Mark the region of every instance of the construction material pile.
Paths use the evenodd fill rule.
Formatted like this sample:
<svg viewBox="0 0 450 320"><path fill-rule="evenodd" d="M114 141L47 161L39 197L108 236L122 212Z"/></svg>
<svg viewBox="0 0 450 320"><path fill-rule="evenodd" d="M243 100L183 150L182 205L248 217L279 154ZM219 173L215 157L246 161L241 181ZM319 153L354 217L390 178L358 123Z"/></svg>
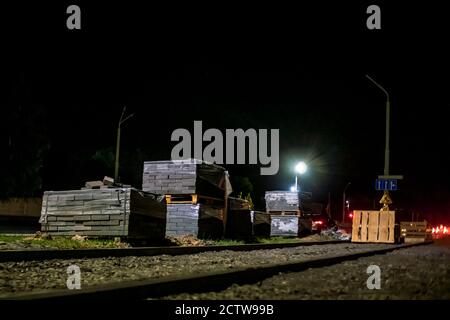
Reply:
<svg viewBox="0 0 450 320"><path fill-rule="evenodd" d="M297 236L310 233L312 228L312 221L307 218L301 217L300 204L300 197L298 192L280 191L266 191L265 195L266 211L270 216L270 236Z"/></svg>
<svg viewBox="0 0 450 320"><path fill-rule="evenodd" d="M269 212L286 212L299 213L300 203L299 196L299 192L279 191L266 191L265 195L266 211Z"/></svg>
<svg viewBox="0 0 450 320"><path fill-rule="evenodd" d="M227 171L222 167L195 159L190 160L168 161L150 161L144 162L143 181L142 187L144 191L165 195L167 204L166 236L174 236L191 235L201 238L219 238L223 236L226 219L226 198L232 192Z"/></svg>
<svg viewBox="0 0 450 320"><path fill-rule="evenodd" d="M196 194L224 199L225 191L231 188L228 178L228 174L223 167L193 159L191 160L157 161L148 161L144 162L143 180L142 189L148 192L167 195Z"/></svg>
<svg viewBox="0 0 450 320"><path fill-rule="evenodd" d="M140 238L164 238L165 206L155 195L130 188L102 188L100 189L92 189L61 191L48 191L44 193L40 221L42 231L52 234L65 235L110 236L126 236Z"/></svg>

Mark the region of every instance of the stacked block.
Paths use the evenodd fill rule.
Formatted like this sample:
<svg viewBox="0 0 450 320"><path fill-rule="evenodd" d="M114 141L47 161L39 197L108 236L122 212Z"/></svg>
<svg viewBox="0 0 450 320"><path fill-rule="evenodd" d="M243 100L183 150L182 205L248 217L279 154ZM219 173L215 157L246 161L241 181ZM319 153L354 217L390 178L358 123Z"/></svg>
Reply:
<svg viewBox="0 0 450 320"><path fill-rule="evenodd" d="M227 173L224 168L213 164L194 159L187 160L163 161L150 161L144 162L143 181L142 188L146 191L167 196L167 221L165 230L167 236L178 236L190 234L200 238L218 238L223 236L226 209L225 202L226 197L231 193L231 186Z"/></svg>
<svg viewBox="0 0 450 320"><path fill-rule="evenodd" d="M223 234L223 221L224 211L223 207L215 206L204 204L167 204L167 220L165 232L167 236L171 236L192 235L196 237L209 239L220 238Z"/></svg>
<svg viewBox="0 0 450 320"><path fill-rule="evenodd" d="M124 236L150 238L159 238L164 236L165 212L165 205L154 195L146 193L130 188L111 188L109 189L95 189L60 191L48 191L44 193L40 221L42 231L52 234L65 235L110 236Z"/></svg>
<svg viewBox="0 0 450 320"><path fill-rule="evenodd" d="M253 227L253 235L259 237L283 236L292 237L300 236L310 234L312 229L312 219L305 217L300 217L296 215L276 215L264 212L251 211L251 219Z"/></svg>
<svg viewBox="0 0 450 320"><path fill-rule="evenodd" d="M299 212L300 204L299 196L298 192L280 191L266 191L265 195L266 211L269 212Z"/></svg>
<svg viewBox="0 0 450 320"><path fill-rule="evenodd" d="M303 218L297 216L291 215L271 215L271 229L270 236L292 236L294 237L310 233L312 228L312 223L311 219Z"/></svg>
<svg viewBox="0 0 450 320"><path fill-rule="evenodd" d="M224 168L216 165L207 163L195 159L188 161L177 160L173 161L150 161L144 162L143 180L142 189L145 191L164 195L197 194L224 199L227 184L226 182L227 176Z"/></svg>

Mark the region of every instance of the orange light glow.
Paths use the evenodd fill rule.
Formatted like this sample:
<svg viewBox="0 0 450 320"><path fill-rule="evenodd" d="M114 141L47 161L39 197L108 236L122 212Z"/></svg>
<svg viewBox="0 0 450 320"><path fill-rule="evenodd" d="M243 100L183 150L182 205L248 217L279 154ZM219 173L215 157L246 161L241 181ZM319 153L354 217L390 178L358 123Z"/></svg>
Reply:
<svg viewBox="0 0 450 320"><path fill-rule="evenodd" d="M448 227L441 224L441 225L434 227L432 227L432 234L439 235L444 235L449 234L449 229Z"/></svg>

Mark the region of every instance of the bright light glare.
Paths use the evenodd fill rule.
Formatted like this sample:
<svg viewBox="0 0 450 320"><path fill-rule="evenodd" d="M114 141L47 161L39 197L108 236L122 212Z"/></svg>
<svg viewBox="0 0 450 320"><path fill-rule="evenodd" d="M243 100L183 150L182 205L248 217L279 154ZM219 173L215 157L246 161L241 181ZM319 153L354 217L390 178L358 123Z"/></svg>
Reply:
<svg viewBox="0 0 450 320"><path fill-rule="evenodd" d="M307 166L303 161L301 162L300 162L296 165L295 170L298 174L304 174L307 170Z"/></svg>
<svg viewBox="0 0 450 320"><path fill-rule="evenodd" d="M297 190L296 186L291 186L290 191L292 192L296 192Z"/></svg>

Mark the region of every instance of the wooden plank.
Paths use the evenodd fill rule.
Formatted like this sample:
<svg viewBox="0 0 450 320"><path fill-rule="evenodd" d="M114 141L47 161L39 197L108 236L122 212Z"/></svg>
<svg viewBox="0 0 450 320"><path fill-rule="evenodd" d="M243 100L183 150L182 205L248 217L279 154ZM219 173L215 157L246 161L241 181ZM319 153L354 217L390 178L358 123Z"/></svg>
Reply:
<svg viewBox="0 0 450 320"><path fill-rule="evenodd" d="M378 238L379 242L388 242L389 240L389 212L385 211L381 211L380 214L379 236Z"/></svg>
<svg viewBox="0 0 450 320"><path fill-rule="evenodd" d="M389 243L394 243L395 241L395 211L389 211L389 235L387 241Z"/></svg>
<svg viewBox="0 0 450 320"><path fill-rule="evenodd" d="M178 204L197 204L198 200L198 196L195 194L190 194L186 195L165 195L166 203L169 204L175 203Z"/></svg>
<svg viewBox="0 0 450 320"><path fill-rule="evenodd" d="M361 226L362 212L360 211L354 211L354 214L352 226L352 242L359 242L361 239L360 235L361 236L360 232L361 230Z"/></svg>
<svg viewBox="0 0 450 320"><path fill-rule="evenodd" d="M362 212L361 227L361 234L360 241L363 242L367 242L368 236L368 227L369 217L369 213L368 211L364 211Z"/></svg>
<svg viewBox="0 0 450 320"><path fill-rule="evenodd" d="M367 212L368 216L368 231L367 240L370 242L378 242L378 238L380 213L377 211L369 211Z"/></svg>

